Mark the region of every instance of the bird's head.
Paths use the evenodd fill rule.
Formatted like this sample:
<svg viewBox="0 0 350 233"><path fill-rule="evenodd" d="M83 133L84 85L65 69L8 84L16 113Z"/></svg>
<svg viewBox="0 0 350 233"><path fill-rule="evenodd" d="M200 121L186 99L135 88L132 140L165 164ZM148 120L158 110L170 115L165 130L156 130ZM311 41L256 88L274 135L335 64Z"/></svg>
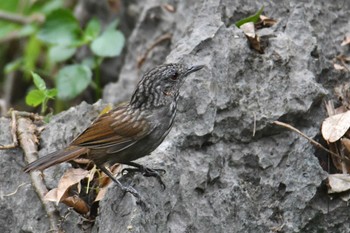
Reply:
<svg viewBox="0 0 350 233"><path fill-rule="evenodd" d="M131 101L131 104L135 104L139 106L143 105L147 107L151 105L157 106L163 104L169 100L177 98L180 88L184 82L185 78L190 74L203 68L205 66L200 65L188 67L182 64L178 63L170 63L172 64L167 64L156 67L149 71L145 73L137 86Z"/></svg>

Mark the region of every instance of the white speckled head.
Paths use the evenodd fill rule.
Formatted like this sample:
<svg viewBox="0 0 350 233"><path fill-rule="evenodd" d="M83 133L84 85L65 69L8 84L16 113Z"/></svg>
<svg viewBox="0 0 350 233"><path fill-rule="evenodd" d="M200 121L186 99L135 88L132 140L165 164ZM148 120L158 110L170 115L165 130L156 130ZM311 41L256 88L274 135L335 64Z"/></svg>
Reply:
<svg viewBox="0 0 350 233"><path fill-rule="evenodd" d="M185 65L176 63L172 63L159 66L145 73L143 77L140 82L139 82L131 100L131 104L135 107L143 107L147 108L150 106L157 106L166 104L177 98L180 88L184 82L186 76L193 72L197 71L203 68L201 65L197 66L193 66L189 68Z"/></svg>

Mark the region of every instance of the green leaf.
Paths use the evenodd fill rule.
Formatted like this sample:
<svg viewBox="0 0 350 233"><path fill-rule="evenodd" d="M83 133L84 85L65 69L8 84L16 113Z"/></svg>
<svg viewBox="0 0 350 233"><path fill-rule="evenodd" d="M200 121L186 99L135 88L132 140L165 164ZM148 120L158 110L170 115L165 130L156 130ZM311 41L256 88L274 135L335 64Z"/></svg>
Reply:
<svg viewBox="0 0 350 233"><path fill-rule="evenodd" d="M246 23L251 22L255 23L259 20L260 16L264 9L264 5L257 13L246 18L242 19L235 23L236 26L239 27Z"/></svg>
<svg viewBox="0 0 350 233"><path fill-rule="evenodd" d="M45 94L47 97L52 99L56 96L58 92L56 88L51 89L47 90L47 92Z"/></svg>
<svg viewBox="0 0 350 233"><path fill-rule="evenodd" d="M32 75L35 86L41 91L47 90L46 89L46 85L43 79L37 74L33 72L32 71Z"/></svg>
<svg viewBox="0 0 350 233"><path fill-rule="evenodd" d="M44 93L42 92L44 91L36 90L32 90L27 94L26 99L26 104L30 106L34 106L35 107L41 104L45 99L46 98Z"/></svg>
<svg viewBox="0 0 350 233"><path fill-rule="evenodd" d="M38 38L43 41L50 44L69 45L75 44L79 41L79 37L80 27L78 22L71 12L67 10L63 9L58 9L49 14L43 26L38 35Z"/></svg>
<svg viewBox="0 0 350 233"><path fill-rule="evenodd" d="M18 34L19 36L24 37L29 36L35 33L37 29L37 27L33 24L29 24L24 26L19 30Z"/></svg>
<svg viewBox="0 0 350 233"><path fill-rule="evenodd" d="M101 28L100 21L94 18L92 19L91 19L87 25L87 26L84 32L84 36L85 40L90 41L94 39L99 35Z"/></svg>
<svg viewBox="0 0 350 233"><path fill-rule="evenodd" d="M4 69L5 74L8 74L20 68L23 63L23 58L19 58L7 64L6 65Z"/></svg>
<svg viewBox="0 0 350 233"><path fill-rule="evenodd" d="M13 0L11 1L0 1L0 9L6 11L10 12L14 12L16 11L18 6L19 0Z"/></svg>
<svg viewBox="0 0 350 233"><path fill-rule="evenodd" d="M97 65L93 57L86 57L88 58L84 58L81 63L84 65L85 65L91 69L91 70L95 69Z"/></svg>
<svg viewBox="0 0 350 233"><path fill-rule="evenodd" d="M103 57L112 57L120 55L121 52L124 46L125 40L124 36L121 32L114 29L109 29L111 30L106 30L103 34L92 42L90 46L91 49L95 55Z"/></svg>
<svg viewBox="0 0 350 233"><path fill-rule="evenodd" d="M110 23L106 28L105 31L112 30L116 30L117 25L118 27L119 21L120 20L116 19Z"/></svg>
<svg viewBox="0 0 350 233"><path fill-rule="evenodd" d="M60 9L58 8L63 8L64 6L64 0L50 0L49 2L48 0L42 8L41 11L46 14L48 14L55 10Z"/></svg>
<svg viewBox="0 0 350 233"><path fill-rule="evenodd" d="M61 62L66 60L70 58L75 54L76 50L76 48L74 47L69 47L61 45L56 45L58 46L52 46L49 51L48 55L51 62Z"/></svg>
<svg viewBox="0 0 350 233"><path fill-rule="evenodd" d="M69 100L74 98L84 91L90 83L92 79L92 72L87 66L83 65L71 65L65 67L61 69L56 77L56 86L58 90L58 98L64 100Z"/></svg>

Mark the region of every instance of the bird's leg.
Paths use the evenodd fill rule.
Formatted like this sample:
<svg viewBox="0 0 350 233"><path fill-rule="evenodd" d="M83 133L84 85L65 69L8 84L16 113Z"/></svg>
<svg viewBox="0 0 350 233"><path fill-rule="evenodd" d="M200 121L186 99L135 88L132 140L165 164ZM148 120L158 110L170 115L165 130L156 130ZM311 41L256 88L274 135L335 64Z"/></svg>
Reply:
<svg viewBox="0 0 350 233"><path fill-rule="evenodd" d="M101 165L97 165L98 168L102 171L111 179L125 192L128 192L132 194L137 200L137 204L140 204L141 206L145 206L145 204L142 200L141 196L133 187L129 186L127 187L122 185L113 175L105 166Z"/></svg>
<svg viewBox="0 0 350 233"><path fill-rule="evenodd" d="M123 175L125 171L129 173L136 172L140 172L143 176L148 177L155 177L158 181L164 190L166 187L164 183L161 178L161 175L165 174L167 172L163 169L154 169L148 168L144 166L137 163L131 162L126 162L128 163L124 163L124 164L135 167L136 168L125 168L121 171Z"/></svg>

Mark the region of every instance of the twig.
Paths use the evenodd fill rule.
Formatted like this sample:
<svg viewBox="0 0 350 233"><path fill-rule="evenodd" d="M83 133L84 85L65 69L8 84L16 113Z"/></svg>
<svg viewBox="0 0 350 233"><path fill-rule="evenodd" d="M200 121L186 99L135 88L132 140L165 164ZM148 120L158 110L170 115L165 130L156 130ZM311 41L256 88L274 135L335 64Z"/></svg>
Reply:
<svg viewBox="0 0 350 233"><path fill-rule="evenodd" d="M18 146L17 131L17 122L16 111L11 111L11 127L12 143L7 145L0 145L0 150L7 149L12 149L17 147Z"/></svg>
<svg viewBox="0 0 350 233"><path fill-rule="evenodd" d="M140 68L142 66L146 59L148 55L156 46L164 41L171 40L172 35L171 33L167 33L157 38L156 41L147 48L145 53L140 57L138 59L137 63L137 67Z"/></svg>
<svg viewBox="0 0 350 233"><path fill-rule="evenodd" d="M342 161L347 158L345 158L343 159L342 157L335 153L329 150L322 145L306 135L297 129L290 125L279 121L274 121L273 123L277 125L282 126L291 130L297 133L308 140L310 142L321 149L322 149L336 157Z"/></svg>
<svg viewBox="0 0 350 233"><path fill-rule="evenodd" d="M345 58L346 59L345 55L340 55L336 56L336 59L340 61L340 62L347 71L349 72L350 70L347 65L346 62Z"/></svg>
<svg viewBox="0 0 350 233"><path fill-rule="evenodd" d="M18 129L19 141L24 153L27 162L32 162L36 160L38 152L37 151L37 143L38 141L36 135L36 127L30 119L26 118L18 118ZM41 201L48 216L50 223L50 231L57 232L62 232L59 228L59 221L60 217L58 212L55 206L52 202L44 202L44 194L48 192L48 191L45 185L42 177L42 173L38 171L35 171L30 173L31 178L33 186L37 193Z"/></svg>
<svg viewBox="0 0 350 233"><path fill-rule="evenodd" d="M15 31L10 32L2 37L0 39L0 44L7 43L10 41L19 39L25 37L25 36L21 34L19 30L15 30Z"/></svg>
<svg viewBox="0 0 350 233"><path fill-rule="evenodd" d="M33 22L37 22L42 23L44 20L44 16L42 15L35 14L31 16L25 16L17 14L11 13L5 11L1 11L0 9L0 20L10 21L11 22L19 24L28 24Z"/></svg>
<svg viewBox="0 0 350 233"><path fill-rule="evenodd" d="M30 183L24 183L20 184L19 186L17 186L16 190L10 193L3 195L3 197L8 197L13 195L17 193L20 187L25 186L23 185L27 185Z"/></svg>

